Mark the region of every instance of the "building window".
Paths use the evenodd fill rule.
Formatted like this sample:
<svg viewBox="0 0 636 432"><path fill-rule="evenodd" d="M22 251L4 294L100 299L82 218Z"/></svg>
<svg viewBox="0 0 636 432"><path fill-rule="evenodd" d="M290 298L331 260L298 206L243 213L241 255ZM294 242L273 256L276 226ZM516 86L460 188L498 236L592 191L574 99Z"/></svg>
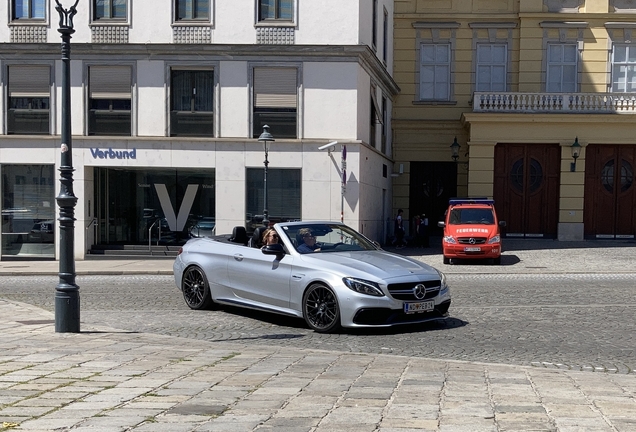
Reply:
<svg viewBox="0 0 636 432"><path fill-rule="evenodd" d="M183 70L171 70L171 105L170 120L171 136L214 136L214 72L210 70L199 70L195 71Z"/></svg>
<svg viewBox="0 0 636 432"><path fill-rule="evenodd" d="M547 85L546 92L577 92L577 60L578 56L576 44L548 44L547 50L547 72L546 81Z"/></svg>
<svg viewBox="0 0 636 432"><path fill-rule="evenodd" d="M387 142L388 138L387 135L388 127L387 129L388 120L387 97L382 96L382 129L381 140L382 138L381 145L381 151L383 154L387 154Z"/></svg>
<svg viewBox="0 0 636 432"><path fill-rule="evenodd" d="M301 169L275 169L269 168L267 181L268 193L268 209L270 223L299 220L301 219ZM263 226L264 194L264 168L246 168L246 211L247 231L252 231L259 226Z"/></svg>
<svg viewBox="0 0 636 432"><path fill-rule="evenodd" d="M257 138L263 131L263 125L269 125L271 133L277 138L297 138L297 69L286 67L255 67L254 71L253 90L254 97L253 106L253 137Z"/></svg>
<svg viewBox="0 0 636 432"><path fill-rule="evenodd" d="M210 0L176 0L176 21L205 20L210 20Z"/></svg>
<svg viewBox="0 0 636 432"><path fill-rule="evenodd" d="M636 46L628 45L614 45L612 64L612 91L615 92L628 92L626 93L636 92Z"/></svg>
<svg viewBox="0 0 636 432"><path fill-rule="evenodd" d="M477 51L476 80L476 91L492 92L497 91L506 91L507 61L507 46L504 44L477 44Z"/></svg>
<svg viewBox="0 0 636 432"><path fill-rule="evenodd" d="M12 0L12 20L43 20L46 18L46 14L45 10L46 0Z"/></svg>
<svg viewBox="0 0 636 432"><path fill-rule="evenodd" d="M7 134L50 134L50 66L37 66L15 65L8 68L9 77L7 123Z"/></svg>
<svg viewBox="0 0 636 432"><path fill-rule="evenodd" d="M377 15L378 4L377 0L373 0L372 7L373 7L372 14L372 44L373 48L377 48L377 37L378 25L377 27L378 13Z"/></svg>
<svg viewBox="0 0 636 432"><path fill-rule="evenodd" d="M450 44L420 44L420 100L435 100L446 101L450 100L451 48Z"/></svg>
<svg viewBox="0 0 636 432"><path fill-rule="evenodd" d="M385 64L386 64L387 60L388 46L388 13L386 9L384 9L383 22L383 39L382 58Z"/></svg>
<svg viewBox="0 0 636 432"><path fill-rule="evenodd" d="M127 0L94 0L94 20L126 20L127 16Z"/></svg>
<svg viewBox="0 0 636 432"><path fill-rule="evenodd" d="M260 21L269 21L273 20L278 21L293 21L293 0L259 0L258 15Z"/></svg>
<svg viewBox="0 0 636 432"><path fill-rule="evenodd" d="M55 168L54 164L46 165L6 165L2 166L2 177L1 181L2 213L0 231L2 244L1 248L3 257L43 257L52 258L55 254L54 242L56 221L55 216Z"/></svg>
<svg viewBox="0 0 636 432"><path fill-rule="evenodd" d="M131 135L131 84L132 70L130 66L89 66L89 98L88 135Z"/></svg>

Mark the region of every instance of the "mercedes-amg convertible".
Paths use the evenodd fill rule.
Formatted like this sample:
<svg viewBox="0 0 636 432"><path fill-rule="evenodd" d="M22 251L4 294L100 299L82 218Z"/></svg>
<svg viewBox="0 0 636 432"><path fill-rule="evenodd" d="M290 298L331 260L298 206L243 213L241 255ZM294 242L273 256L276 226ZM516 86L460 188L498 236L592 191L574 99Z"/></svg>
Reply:
<svg viewBox="0 0 636 432"><path fill-rule="evenodd" d="M257 228L252 237L248 237L244 227L235 227L232 234L191 239L181 249L173 267L176 285L182 291L186 304L192 309L210 309L219 303L277 313L304 319L310 328L318 332L334 332L340 328L381 327L447 318L452 298L443 273L417 260L382 250L379 245L342 223L328 222L286 222L273 225L279 239L277 243L262 246L261 241L264 228Z"/></svg>

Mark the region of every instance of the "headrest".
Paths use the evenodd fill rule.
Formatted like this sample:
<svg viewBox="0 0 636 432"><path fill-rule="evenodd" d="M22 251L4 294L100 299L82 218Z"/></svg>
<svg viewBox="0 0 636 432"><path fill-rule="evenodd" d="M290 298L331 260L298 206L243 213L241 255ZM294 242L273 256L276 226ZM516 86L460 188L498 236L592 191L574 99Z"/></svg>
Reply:
<svg viewBox="0 0 636 432"><path fill-rule="evenodd" d="M248 240L248 239L245 227L241 226L235 226L232 232L232 236L229 240L232 242L238 243L247 244Z"/></svg>
<svg viewBox="0 0 636 432"><path fill-rule="evenodd" d="M259 248L263 245L263 241L262 236L266 229L266 227L257 227L254 231L252 237L252 245L255 247L259 247Z"/></svg>

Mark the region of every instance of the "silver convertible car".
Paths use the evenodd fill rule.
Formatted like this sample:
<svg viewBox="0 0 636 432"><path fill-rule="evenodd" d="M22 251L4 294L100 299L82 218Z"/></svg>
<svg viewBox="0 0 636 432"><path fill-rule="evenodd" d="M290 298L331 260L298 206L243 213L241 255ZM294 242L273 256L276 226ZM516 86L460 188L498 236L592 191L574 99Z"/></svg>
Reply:
<svg viewBox="0 0 636 432"><path fill-rule="evenodd" d="M248 238L244 227L235 227L231 235L191 239L181 249L173 267L176 285L182 291L186 304L193 309L208 309L220 304L238 306L303 318L310 328L318 332L334 332L340 328L383 327L447 318L451 300L450 291L443 273L419 261L382 250L378 245L344 224L331 222L284 222L273 226L278 235L278 243L262 246L260 241L264 228L257 228L252 238Z"/></svg>

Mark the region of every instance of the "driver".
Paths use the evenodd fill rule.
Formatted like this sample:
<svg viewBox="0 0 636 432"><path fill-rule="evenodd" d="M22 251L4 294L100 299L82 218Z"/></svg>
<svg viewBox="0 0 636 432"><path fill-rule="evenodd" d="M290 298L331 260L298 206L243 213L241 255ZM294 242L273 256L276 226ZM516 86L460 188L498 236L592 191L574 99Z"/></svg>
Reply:
<svg viewBox="0 0 636 432"><path fill-rule="evenodd" d="M299 230L299 236L303 239L303 243L298 246L297 250L302 254L310 253L320 251L319 247L316 243L316 239L312 232L310 228L303 228Z"/></svg>

